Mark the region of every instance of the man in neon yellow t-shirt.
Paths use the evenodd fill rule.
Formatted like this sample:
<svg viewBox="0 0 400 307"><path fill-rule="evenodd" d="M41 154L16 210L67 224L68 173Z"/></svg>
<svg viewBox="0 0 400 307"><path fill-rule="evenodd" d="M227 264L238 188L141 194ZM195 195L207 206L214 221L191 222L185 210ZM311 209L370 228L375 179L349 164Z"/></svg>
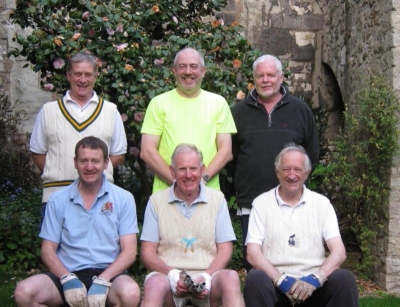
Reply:
<svg viewBox="0 0 400 307"><path fill-rule="evenodd" d="M196 50L192 48L185 48L177 53L172 70L176 79L177 85L176 89L164 93L153 98L147 109L142 129L141 153L140 157L145 161L155 174L153 193L168 187L174 182L168 166L173 152L177 145L181 143L193 143L203 152L204 163L206 167L203 180L210 187L219 189L219 172L232 158L231 145L231 134L237 131L228 105L225 99L221 96L201 89L201 84L206 72L204 57Z"/></svg>

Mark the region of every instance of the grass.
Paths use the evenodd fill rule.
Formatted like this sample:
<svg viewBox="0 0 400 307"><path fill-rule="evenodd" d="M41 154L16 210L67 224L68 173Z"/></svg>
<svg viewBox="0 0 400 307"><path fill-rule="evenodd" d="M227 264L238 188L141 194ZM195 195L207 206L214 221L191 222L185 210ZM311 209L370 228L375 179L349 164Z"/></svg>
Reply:
<svg viewBox="0 0 400 307"><path fill-rule="evenodd" d="M15 286L18 281L24 279L29 275L26 273L0 273L0 307L16 307L12 297ZM365 296L365 292L360 299L360 307L396 307L400 306L400 297L388 294L382 290L378 290L368 294L370 296Z"/></svg>

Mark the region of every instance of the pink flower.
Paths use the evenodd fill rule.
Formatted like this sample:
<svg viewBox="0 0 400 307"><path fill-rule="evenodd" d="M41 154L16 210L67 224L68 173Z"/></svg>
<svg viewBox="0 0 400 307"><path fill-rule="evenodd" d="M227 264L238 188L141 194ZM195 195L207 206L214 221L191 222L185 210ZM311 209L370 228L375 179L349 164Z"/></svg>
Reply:
<svg viewBox="0 0 400 307"><path fill-rule="evenodd" d="M87 11L83 13L82 18L82 19L86 19L87 21L88 17L89 19L90 13L91 12Z"/></svg>
<svg viewBox="0 0 400 307"><path fill-rule="evenodd" d="M128 43L124 43L116 46L114 46L118 52L122 51L122 52L126 50L124 49L128 47Z"/></svg>
<svg viewBox="0 0 400 307"><path fill-rule="evenodd" d="M96 58L96 64L98 67L102 67L104 63L103 62L100 58Z"/></svg>
<svg viewBox="0 0 400 307"><path fill-rule="evenodd" d="M127 114L123 113L122 115L121 113L121 118L124 123L128 118Z"/></svg>
<svg viewBox="0 0 400 307"><path fill-rule="evenodd" d="M122 33L123 31L123 25L118 25L116 29L116 31Z"/></svg>
<svg viewBox="0 0 400 307"><path fill-rule="evenodd" d="M111 28L107 28L106 30L109 35L114 35L115 31Z"/></svg>
<svg viewBox="0 0 400 307"><path fill-rule="evenodd" d="M76 41L81 35L80 33L76 33L72 36L72 40Z"/></svg>
<svg viewBox="0 0 400 307"><path fill-rule="evenodd" d="M219 24L223 26L224 24L224 20L222 19L218 19L218 22L221 23Z"/></svg>
<svg viewBox="0 0 400 307"><path fill-rule="evenodd" d="M52 84L44 84L43 88L44 88L45 91L50 91L54 89L54 85Z"/></svg>
<svg viewBox="0 0 400 307"><path fill-rule="evenodd" d="M139 156L140 151L139 150L137 147L130 147L129 153L132 155L137 156Z"/></svg>
<svg viewBox="0 0 400 307"><path fill-rule="evenodd" d="M95 30L94 29L90 29L88 32L88 34L90 37L94 37L95 33Z"/></svg>
<svg viewBox="0 0 400 307"><path fill-rule="evenodd" d="M239 92L237 94L237 99L240 100L244 99L246 95L245 94L243 91L239 90Z"/></svg>
<svg viewBox="0 0 400 307"><path fill-rule="evenodd" d="M162 65L164 62L163 58L159 58L161 59L155 59L154 62L155 65Z"/></svg>
<svg viewBox="0 0 400 307"><path fill-rule="evenodd" d="M65 61L61 58L58 58L53 61L53 65L54 69L58 70L62 69L65 65Z"/></svg>
<svg viewBox="0 0 400 307"><path fill-rule="evenodd" d="M108 21L109 20L108 17L103 17L103 21Z"/></svg>
<svg viewBox="0 0 400 307"><path fill-rule="evenodd" d="M144 116L143 112L138 112L134 113L134 120L139 123L142 122L143 122Z"/></svg>

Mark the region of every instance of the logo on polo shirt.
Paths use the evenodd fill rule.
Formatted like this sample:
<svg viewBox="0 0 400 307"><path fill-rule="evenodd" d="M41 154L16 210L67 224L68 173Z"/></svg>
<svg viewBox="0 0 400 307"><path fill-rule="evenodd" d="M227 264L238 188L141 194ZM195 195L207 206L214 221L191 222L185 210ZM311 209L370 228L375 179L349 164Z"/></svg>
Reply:
<svg viewBox="0 0 400 307"><path fill-rule="evenodd" d="M109 214L113 213L113 206L112 202L106 202L103 206L101 210L101 213L104 214Z"/></svg>

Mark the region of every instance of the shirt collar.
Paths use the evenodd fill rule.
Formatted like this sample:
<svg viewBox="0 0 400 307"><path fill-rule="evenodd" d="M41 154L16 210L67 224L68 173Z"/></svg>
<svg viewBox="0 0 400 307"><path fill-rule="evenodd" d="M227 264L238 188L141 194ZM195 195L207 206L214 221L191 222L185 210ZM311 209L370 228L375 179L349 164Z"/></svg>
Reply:
<svg viewBox="0 0 400 307"><path fill-rule="evenodd" d="M275 189L275 195L278 206L289 206L293 207L282 200L281 196L280 196L278 191L280 186L279 184ZM307 186L303 185L303 192L301 197L299 201L294 207L296 207L303 204L306 204L306 187Z"/></svg>
<svg viewBox="0 0 400 307"><path fill-rule="evenodd" d="M197 203L207 203L208 201L206 190L206 187L203 182L200 182L200 192L198 196L192 203L192 204ZM182 200L177 197L176 196L174 192L175 182L174 180L174 182L169 189L168 196L168 203L171 204L177 202L182 202Z"/></svg>
<svg viewBox="0 0 400 307"><path fill-rule="evenodd" d="M98 104L99 102L99 98L96 92L94 91L92 91L92 96L89 100L85 105L85 106L89 103L94 103ZM71 98L70 94L70 90L68 90L65 95L64 97L64 101L68 103L77 103Z"/></svg>
<svg viewBox="0 0 400 307"><path fill-rule="evenodd" d="M281 103L283 102L285 97L287 94L287 89L285 85L281 84L280 86L280 90L279 90L282 95L282 96L279 102L277 103ZM252 97L254 105L257 105L258 103L258 93L256 89L257 88L255 88L251 90L250 95Z"/></svg>
<svg viewBox="0 0 400 307"><path fill-rule="evenodd" d="M80 203L82 202L82 198L79 192L78 186L80 181L80 180L79 176L71 185L72 189L71 187L69 197L74 203ZM104 195L109 193L110 185L110 184L107 180L105 175L103 172L102 177L102 184L100 189L97 195L97 198L101 197Z"/></svg>

